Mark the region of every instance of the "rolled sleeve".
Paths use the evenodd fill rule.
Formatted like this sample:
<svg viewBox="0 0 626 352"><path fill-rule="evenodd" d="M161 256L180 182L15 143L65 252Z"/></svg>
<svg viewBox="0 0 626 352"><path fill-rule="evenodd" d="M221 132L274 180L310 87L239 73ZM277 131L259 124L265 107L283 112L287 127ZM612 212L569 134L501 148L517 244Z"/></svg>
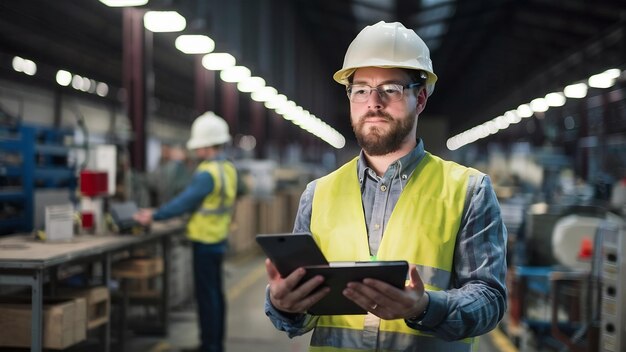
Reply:
<svg viewBox="0 0 626 352"><path fill-rule="evenodd" d="M290 338L305 334L313 328L318 318L307 314L291 314L287 315L273 307L270 300L269 293L269 286L266 287L266 296L264 308L266 314L277 330L286 332Z"/></svg>

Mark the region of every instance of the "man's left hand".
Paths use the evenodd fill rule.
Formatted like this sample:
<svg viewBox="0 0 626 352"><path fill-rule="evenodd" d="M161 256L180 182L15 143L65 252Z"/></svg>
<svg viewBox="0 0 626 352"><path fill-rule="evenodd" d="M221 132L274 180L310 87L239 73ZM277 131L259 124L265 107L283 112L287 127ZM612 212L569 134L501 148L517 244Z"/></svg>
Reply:
<svg viewBox="0 0 626 352"><path fill-rule="evenodd" d="M399 289L379 280L373 279L364 279L363 282L350 282L347 287L342 293L348 298L364 309L381 318L386 320L410 318L421 315L427 306L429 301L429 297L424 288L424 285L414 265L411 265L409 272L410 282L404 289Z"/></svg>

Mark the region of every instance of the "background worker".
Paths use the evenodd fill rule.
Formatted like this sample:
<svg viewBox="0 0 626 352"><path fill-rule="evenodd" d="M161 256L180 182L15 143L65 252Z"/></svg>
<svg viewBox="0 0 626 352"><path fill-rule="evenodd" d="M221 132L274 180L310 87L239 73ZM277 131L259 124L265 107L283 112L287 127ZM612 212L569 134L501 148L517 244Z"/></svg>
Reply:
<svg viewBox="0 0 626 352"><path fill-rule="evenodd" d="M483 334L494 328L502 317L506 308L505 271L506 231L489 177L475 170L439 158L425 151L422 140L417 137L417 120L433 90L436 79L425 43L416 34L399 23L379 22L362 30L348 48L342 69L335 73L334 79L347 87L353 130L362 149L360 155L328 175L310 183L302 195L293 232L310 231L329 261L405 260L410 263L410 281L404 289L398 289L381 281L370 279L349 283L342 294L369 312L365 315L310 316L305 311L327 293L327 289L316 290L324 281L319 275L297 286L305 271L302 267L283 279L269 259L265 262L269 280L264 310L275 326L293 337L314 329L310 345L310 351L471 351L474 336Z"/></svg>
<svg viewBox="0 0 626 352"><path fill-rule="evenodd" d="M187 227L187 237L192 243L195 290L198 312L201 345L199 351L208 352L223 351L225 328L226 303L223 290L222 267L235 199L238 191L238 181L236 169L232 163L226 159L223 153L223 145L231 141L228 125L223 119L212 112L206 112L194 121L191 128L191 137L187 144L187 148L193 151L201 161L198 166L189 185L178 195L155 211L142 209L133 217L145 226L154 220L162 220L186 214L191 214Z"/></svg>

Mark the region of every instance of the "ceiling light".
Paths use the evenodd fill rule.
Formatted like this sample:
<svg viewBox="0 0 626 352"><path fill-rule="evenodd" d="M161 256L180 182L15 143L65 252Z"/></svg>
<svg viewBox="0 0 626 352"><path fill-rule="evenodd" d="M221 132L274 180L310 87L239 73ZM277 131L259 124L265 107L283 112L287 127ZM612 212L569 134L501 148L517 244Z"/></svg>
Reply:
<svg viewBox="0 0 626 352"><path fill-rule="evenodd" d="M102 82L98 82L96 88L96 94L102 97L103 97L107 96L109 89L107 84Z"/></svg>
<svg viewBox="0 0 626 352"><path fill-rule="evenodd" d="M209 53L213 51L215 47L215 43L210 37L203 35L179 35L175 41L175 47L182 52L186 54L205 54Z"/></svg>
<svg viewBox="0 0 626 352"><path fill-rule="evenodd" d="M235 66L236 62L235 58L231 55L227 53L211 53L204 56L202 60L202 64L206 69L211 70L222 70L232 66Z"/></svg>
<svg viewBox="0 0 626 352"><path fill-rule="evenodd" d="M519 114L517 110L510 110L506 112L505 111L504 117L509 123L510 124L515 124L520 122L522 117Z"/></svg>
<svg viewBox="0 0 626 352"><path fill-rule="evenodd" d="M63 86L67 86L71 83L72 79L72 75L70 72L63 70L58 70L56 76L56 81L59 85Z"/></svg>
<svg viewBox="0 0 626 352"><path fill-rule="evenodd" d="M599 73L601 74L592 75L588 80L588 84L590 87L599 88L608 88L614 85L616 80L616 79L604 73Z"/></svg>
<svg viewBox="0 0 626 352"><path fill-rule="evenodd" d="M220 72L220 77L223 81L233 83L237 83L251 76L251 71L247 67L243 66L232 66L224 69Z"/></svg>
<svg viewBox="0 0 626 352"><path fill-rule="evenodd" d="M184 30L186 26L186 22L185 18L175 11L147 11L144 16L144 24L145 28L153 32L178 32Z"/></svg>
<svg viewBox="0 0 626 352"><path fill-rule="evenodd" d="M125 7L140 6L144 5L148 3L148 0L100 0L100 2L110 7Z"/></svg>
<svg viewBox="0 0 626 352"><path fill-rule="evenodd" d="M239 82L237 86L238 90L242 92L249 92L247 93L253 92L262 88L265 86L265 81L263 78L259 77L249 77Z"/></svg>
<svg viewBox="0 0 626 352"><path fill-rule="evenodd" d="M286 96L282 94L278 94L266 102L265 102L264 106L269 109L277 109L288 100Z"/></svg>
<svg viewBox="0 0 626 352"><path fill-rule="evenodd" d="M21 72L28 75L32 76L36 73L37 69L37 65L32 61L18 56L15 56L12 61L12 65L13 69L17 72Z"/></svg>
<svg viewBox="0 0 626 352"><path fill-rule="evenodd" d="M527 118L532 116L533 115L533 111L528 104L523 104L519 106L518 105L517 111L516 109L518 115L523 118Z"/></svg>
<svg viewBox="0 0 626 352"><path fill-rule="evenodd" d="M547 105L546 99L542 98L535 98L537 99L533 99L530 103L530 108L535 112L544 112L548 110L549 108L548 103Z"/></svg>
<svg viewBox="0 0 626 352"><path fill-rule="evenodd" d="M554 107L559 107L564 105L566 101L566 99L563 93L559 92L552 92L554 93L550 93L545 96L545 99L548 105Z"/></svg>
<svg viewBox="0 0 626 352"><path fill-rule="evenodd" d="M278 91L274 88L270 86L266 86L261 89L256 91L251 94L251 98L255 101L260 102L266 102L270 100L277 95L278 95Z"/></svg>
<svg viewBox="0 0 626 352"><path fill-rule="evenodd" d="M564 95L568 98L584 98L587 94L587 85L584 83L579 83L575 84L569 85L564 88Z"/></svg>

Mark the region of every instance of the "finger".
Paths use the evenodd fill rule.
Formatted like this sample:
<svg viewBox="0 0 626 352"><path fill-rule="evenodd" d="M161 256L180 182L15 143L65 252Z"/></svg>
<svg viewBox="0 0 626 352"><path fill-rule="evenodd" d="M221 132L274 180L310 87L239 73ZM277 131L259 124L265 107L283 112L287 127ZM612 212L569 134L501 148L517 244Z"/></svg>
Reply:
<svg viewBox="0 0 626 352"><path fill-rule="evenodd" d="M409 273L410 279L410 286L411 286L423 292L424 290L424 285L422 280L415 266L414 266L410 269Z"/></svg>
<svg viewBox="0 0 626 352"><path fill-rule="evenodd" d="M356 282L350 282L344 291L342 292L344 296L351 300L362 308L368 311L372 311L372 308L378 305L375 297L379 294L373 292L373 290L369 289L364 284Z"/></svg>
<svg viewBox="0 0 626 352"><path fill-rule="evenodd" d="M269 258L266 258L265 263L266 271L268 275L269 280L272 281L277 279L281 277L277 269L273 263Z"/></svg>

